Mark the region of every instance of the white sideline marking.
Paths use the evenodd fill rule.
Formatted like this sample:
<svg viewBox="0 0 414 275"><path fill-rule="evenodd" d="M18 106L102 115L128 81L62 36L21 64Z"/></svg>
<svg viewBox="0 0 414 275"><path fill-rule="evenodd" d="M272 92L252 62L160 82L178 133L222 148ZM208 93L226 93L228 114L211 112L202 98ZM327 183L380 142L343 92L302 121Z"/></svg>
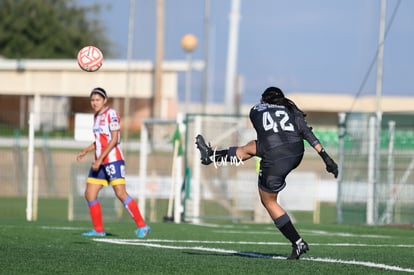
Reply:
<svg viewBox="0 0 414 275"><path fill-rule="evenodd" d="M306 232L309 234L311 234L321 236L321 235L328 236L333 236L350 237L354 237L373 238L391 238L391 236L382 235L370 234L357 234L341 232L332 232L320 230L301 230L302 232Z"/></svg>
<svg viewBox="0 0 414 275"><path fill-rule="evenodd" d="M170 243L175 243L179 242L186 243L213 243L220 244L227 243L242 244L246 243L251 244L265 244L263 243L248 242L212 241L179 240L147 240L125 239L94 238L93 240L99 242L118 244L144 246L148 247L169 249L182 250L191 250L222 253L261 258L266 258L278 260L286 260L286 257L266 255L266 254L242 252L238 251L219 248L211 248L200 246L175 246L158 244L159 242ZM414 273L414 269L388 265L379 263L361 261L351 260L344 260L328 258L321 258L305 257L300 260L319 262L334 263L363 266L381 269L397 271ZM286 245L286 243L272 243L275 244L281 244Z"/></svg>
<svg viewBox="0 0 414 275"><path fill-rule="evenodd" d="M82 228L76 227L72 227L56 226L41 226L40 228L44 229L57 230L74 230L72 231L78 230L82 230Z"/></svg>
<svg viewBox="0 0 414 275"><path fill-rule="evenodd" d="M356 234L340 232L334 233L325 231L311 230L301 230L302 233L305 233L309 235L328 236L349 237L356 237L361 238L359 237L370 238L391 238L391 236L380 235L366 234ZM273 230L265 231L251 231L245 232L247 231L233 230L215 230L212 232L223 234L245 234L264 235L273 234L275 233L275 229L271 229Z"/></svg>
<svg viewBox="0 0 414 275"><path fill-rule="evenodd" d="M156 239L148 239L144 240L132 239L108 239L111 240L115 240L123 242L134 242L157 243L190 243L213 244L230 244L253 245L270 245L274 246L281 245L285 245L289 246L291 244L287 242L260 242L238 241L212 241L190 240L178 240ZM326 246L349 247L391 247L410 248L414 248L414 244L375 244L353 243L311 243L311 246ZM96 239L97 241L102 239Z"/></svg>
<svg viewBox="0 0 414 275"><path fill-rule="evenodd" d="M384 264L379 263L369 262L350 260L344 260L325 258L314 258L310 257L312 258L301 258L301 260L331 263L337 263L353 265L357 265L376 268L388 270L398 271L414 273L414 269L408 268L404 268L397 266L392 266Z"/></svg>

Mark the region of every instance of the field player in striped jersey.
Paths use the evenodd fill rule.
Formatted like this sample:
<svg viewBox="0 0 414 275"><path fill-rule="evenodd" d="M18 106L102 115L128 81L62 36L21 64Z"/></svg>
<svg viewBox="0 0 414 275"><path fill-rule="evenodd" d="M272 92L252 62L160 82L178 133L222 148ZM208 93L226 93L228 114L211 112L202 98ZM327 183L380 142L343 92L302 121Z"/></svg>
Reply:
<svg viewBox="0 0 414 275"><path fill-rule="evenodd" d="M102 237L106 235L103 224L101 206L98 197L99 191L105 186L111 185L117 197L122 203L135 222L137 226L135 233L138 238L144 238L152 231L146 223L141 215L139 208L135 200L126 192L125 177L125 163L120 144L120 118L117 112L106 105L108 99L106 91L102 88L98 87L93 89L90 94L90 104L95 113L94 118L93 132L96 140L77 154L77 161L80 161L89 151L95 151L95 159L89 172L86 186L85 197L88 204L90 214L93 226L92 230L82 233L83 236Z"/></svg>
<svg viewBox="0 0 414 275"><path fill-rule="evenodd" d="M298 259L304 253L309 250L309 246L301 237L292 223L288 215L277 200L279 192L283 190L286 185L285 179L289 173L299 165L303 157L304 151L303 139L307 141L320 155L326 166L326 170L337 177L338 173L338 166L329 156L313 133L312 128L308 126L303 112L290 99L286 98L283 92L278 87L269 87L263 92L260 103L252 107L250 114L250 119L257 133L257 140L253 140L242 146L235 146L215 152L200 134L196 138L196 145L200 151L202 164L207 165L215 161L247 160L254 156L261 157L258 181L258 188L261 201L272 219L276 227L292 244L292 252L288 259Z"/></svg>

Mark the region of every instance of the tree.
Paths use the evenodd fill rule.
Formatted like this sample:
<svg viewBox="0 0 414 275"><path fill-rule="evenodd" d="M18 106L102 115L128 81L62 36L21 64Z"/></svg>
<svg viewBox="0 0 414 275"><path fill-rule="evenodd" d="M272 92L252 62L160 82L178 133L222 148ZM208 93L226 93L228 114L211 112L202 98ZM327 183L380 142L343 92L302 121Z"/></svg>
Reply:
<svg viewBox="0 0 414 275"><path fill-rule="evenodd" d="M110 42L105 35L105 31L99 19L100 5L95 5L82 7L78 5L76 0L0 0L0 56L7 58L73 58L79 49L87 45L94 45L98 47L110 57Z"/></svg>

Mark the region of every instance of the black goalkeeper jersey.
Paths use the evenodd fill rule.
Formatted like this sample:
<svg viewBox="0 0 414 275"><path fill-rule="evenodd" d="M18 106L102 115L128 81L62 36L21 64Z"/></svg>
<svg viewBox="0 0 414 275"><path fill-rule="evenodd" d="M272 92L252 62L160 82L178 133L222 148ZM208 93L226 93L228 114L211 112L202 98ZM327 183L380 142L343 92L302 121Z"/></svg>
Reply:
<svg viewBox="0 0 414 275"><path fill-rule="evenodd" d="M305 140L312 146L316 145L319 142L313 133L310 127L308 126L303 113L293 106L292 110L284 106L265 103L261 103L252 107L250 111L250 119L257 133L257 139L260 150L257 155L260 156L264 152L268 151L277 147L300 142Z"/></svg>

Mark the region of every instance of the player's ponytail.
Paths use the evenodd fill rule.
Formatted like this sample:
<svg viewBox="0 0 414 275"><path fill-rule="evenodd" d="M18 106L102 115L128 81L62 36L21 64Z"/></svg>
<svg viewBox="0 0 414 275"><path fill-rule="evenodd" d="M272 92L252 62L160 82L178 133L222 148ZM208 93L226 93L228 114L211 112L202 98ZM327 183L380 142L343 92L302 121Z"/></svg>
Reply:
<svg viewBox="0 0 414 275"><path fill-rule="evenodd" d="M262 97L262 101L271 104L278 104L277 102L281 99L285 98L284 94L279 88L275 87L269 87L263 92Z"/></svg>
<svg viewBox="0 0 414 275"><path fill-rule="evenodd" d="M291 110L296 110L303 114L303 116L307 116L306 115L303 111L299 109L293 101L285 97L285 96L281 89L271 86L273 87L269 87L263 92L262 97L262 101L269 104L281 105Z"/></svg>

